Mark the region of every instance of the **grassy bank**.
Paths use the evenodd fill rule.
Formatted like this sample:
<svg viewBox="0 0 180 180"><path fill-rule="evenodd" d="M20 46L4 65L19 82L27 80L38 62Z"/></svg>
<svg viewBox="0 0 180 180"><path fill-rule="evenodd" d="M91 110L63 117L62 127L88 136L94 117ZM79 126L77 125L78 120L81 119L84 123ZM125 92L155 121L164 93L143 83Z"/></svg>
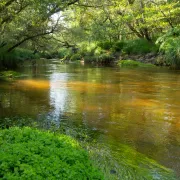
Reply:
<svg viewBox="0 0 180 180"><path fill-rule="evenodd" d="M81 148L77 142L71 138L65 135L56 135L52 133L26 127L22 128L13 127L13 128L2 130L0 132L0 178L5 179L70 179L104 179L103 175L93 166L91 161L87 152Z"/></svg>

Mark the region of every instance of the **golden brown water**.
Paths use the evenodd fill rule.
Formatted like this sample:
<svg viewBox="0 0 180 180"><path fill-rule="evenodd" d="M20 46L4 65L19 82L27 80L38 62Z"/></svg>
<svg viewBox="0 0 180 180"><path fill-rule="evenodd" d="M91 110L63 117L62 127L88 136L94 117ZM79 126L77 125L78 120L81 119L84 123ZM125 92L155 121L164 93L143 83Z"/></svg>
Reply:
<svg viewBox="0 0 180 180"><path fill-rule="evenodd" d="M58 124L62 121L73 121L77 126L81 124L84 127L99 135L95 137L98 143L112 144L114 151L118 150L119 144L125 144L130 146L136 150L155 160L161 164L174 170L180 176L180 95L180 71L175 71L159 69L130 69L87 67L76 65L59 65L53 62L46 65L34 67L28 66L19 71L27 75L27 76L11 83L4 83L0 82L0 117L32 117L38 121L42 118L46 123L50 120Z"/></svg>

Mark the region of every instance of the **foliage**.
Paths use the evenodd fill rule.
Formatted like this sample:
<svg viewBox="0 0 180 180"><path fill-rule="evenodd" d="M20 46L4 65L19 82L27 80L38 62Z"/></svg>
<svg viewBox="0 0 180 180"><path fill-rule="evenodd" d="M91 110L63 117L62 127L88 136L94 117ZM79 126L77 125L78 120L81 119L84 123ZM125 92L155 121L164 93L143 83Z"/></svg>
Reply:
<svg viewBox="0 0 180 180"><path fill-rule="evenodd" d="M180 68L180 28L178 25L177 27L170 29L166 34L159 38L158 39L156 43L159 44L160 44L160 51L165 54L166 64L168 64L175 68Z"/></svg>
<svg viewBox="0 0 180 180"><path fill-rule="evenodd" d="M64 48L60 48L58 51L58 58L63 59L72 54L72 50L70 49Z"/></svg>
<svg viewBox="0 0 180 180"><path fill-rule="evenodd" d="M5 67L12 68L17 67L18 64L23 62L24 60L28 60L35 59L39 58L39 54L34 54L33 51L26 49L18 48L10 52L9 53L4 50L1 50L0 53L0 65Z"/></svg>
<svg viewBox="0 0 180 180"><path fill-rule="evenodd" d="M112 51L117 52L121 52L126 45L126 42L124 41L118 41L114 43L112 49Z"/></svg>
<svg viewBox="0 0 180 180"><path fill-rule="evenodd" d="M112 42L106 41L104 42L100 42L96 45L98 46L105 50L110 50L113 44Z"/></svg>
<svg viewBox="0 0 180 180"><path fill-rule="evenodd" d="M169 1L165 0L152 1L144 0L145 1L140 0L136 1L132 0L123 0L119 1L115 0L110 1L102 0L98 2L94 0L88 1L69 0L65 1L59 0L52 1L52 0L41 1L29 0L18 0L20 1L11 0L7 2L6 0L1 0L0 5L0 32L1 36L0 43L0 51L5 48L8 53L9 58L0 58L4 61L10 60L5 64L10 64L14 66L14 59L13 50L18 48L18 47L40 52L44 57L51 58L70 59L73 54L64 49L76 48L81 50L78 52L82 57L87 56L87 58L94 56L93 60L108 59L105 56L106 52L95 52L97 48L115 53L138 54L143 54L151 52L156 53L159 47L154 44L154 42L158 37L163 36L166 31L171 28L174 29L180 22L179 18L180 14L180 5L179 1L173 0ZM177 49L169 48L165 50L167 59L172 56L175 57L167 63L177 64L178 54L178 40L175 42L169 38L169 41L165 43L172 47L176 45ZM29 53L27 55L31 58L31 54ZM25 58L20 56L20 59L27 59Z"/></svg>
<svg viewBox="0 0 180 180"><path fill-rule="evenodd" d="M70 59L72 61L82 60L81 59L82 57L81 56L78 52L77 54L73 54Z"/></svg>
<svg viewBox="0 0 180 180"><path fill-rule="evenodd" d="M37 130L26 127L21 129L16 127L8 129L2 130L0 132L0 155L1 159L0 164L0 177L3 179L42 179L46 178L51 179L103 179L103 176L101 174L92 164L87 153L82 149L80 147L77 142L70 138L64 135L57 135L47 132Z"/></svg>
<svg viewBox="0 0 180 180"><path fill-rule="evenodd" d="M157 46L153 43L146 41L148 40L142 39L137 39L133 40L130 40L124 43L123 46L122 52L128 54L144 54L152 52L156 53L158 50L158 46Z"/></svg>
<svg viewBox="0 0 180 180"><path fill-rule="evenodd" d="M114 59L113 55L112 55L108 53L101 53L103 54L95 55L97 54L89 55L85 55L84 58L85 62L91 63L104 64L108 64L112 63Z"/></svg>
<svg viewBox="0 0 180 180"><path fill-rule="evenodd" d="M147 64L136 61L132 60L120 60L118 64L122 67L144 67L142 68L147 67L157 67L155 65L147 63L145 63Z"/></svg>

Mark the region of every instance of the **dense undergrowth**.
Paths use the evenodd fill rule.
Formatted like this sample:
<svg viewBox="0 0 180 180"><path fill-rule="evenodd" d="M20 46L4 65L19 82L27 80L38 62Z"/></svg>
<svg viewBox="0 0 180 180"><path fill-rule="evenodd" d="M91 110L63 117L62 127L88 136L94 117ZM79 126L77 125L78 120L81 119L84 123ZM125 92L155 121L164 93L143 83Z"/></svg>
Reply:
<svg viewBox="0 0 180 180"><path fill-rule="evenodd" d="M126 55L132 55L130 54L139 55L143 55L148 53L152 53L157 54L158 50L158 46L154 43L151 43L144 39L136 39L134 40L125 41L111 42L107 41L96 43L92 43L87 45L86 43L81 44L80 47L77 52L72 54L70 58L71 61L81 60L81 59L88 63L106 64L110 64L117 60L118 60L119 56Z"/></svg>
<svg viewBox="0 0 180 180"><path fill-rule="evenodd" d="M22 128L13 127L13 128L2 130L0 132L0 178L3 179L66 179L72 180L77 179L81 180L86 179L95 179L99 180L104 179L103 175L93 166L91 161L87 152L81 148L77 142L71 138L65 135L56 135L52 133L48 132L40 131L39 130L26 127Z"/></svg>
<svg viewBox="0 0 180 180"><path fill-rule="evenodd" d="M7 52L6 49L0 49L0 69L4 68L2 67L10 69L15 68L20 64L21 64L25 61L27 60L38 59L40 57L39 54L34 54L34 52L30 50L27 49L17 48L10 52Z"/></svg>

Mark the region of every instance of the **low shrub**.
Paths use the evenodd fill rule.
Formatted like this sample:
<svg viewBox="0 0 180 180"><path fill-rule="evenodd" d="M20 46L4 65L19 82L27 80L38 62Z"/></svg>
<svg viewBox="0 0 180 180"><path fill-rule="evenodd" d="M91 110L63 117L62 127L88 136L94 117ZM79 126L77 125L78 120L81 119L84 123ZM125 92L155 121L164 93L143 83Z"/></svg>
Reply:
<svg viewBox="0 0 180 180"><path fill-rule="evenodd" d="M76 141L65 135L56 135L52 133L38 130L26 127L22 128L13 127L13 128L2 130L0 132L0 178L3 179L67 179L65 180L72 179L95 179L99 180L104 179L102 174L93 166L86 151L82 149Z"/></svg>

